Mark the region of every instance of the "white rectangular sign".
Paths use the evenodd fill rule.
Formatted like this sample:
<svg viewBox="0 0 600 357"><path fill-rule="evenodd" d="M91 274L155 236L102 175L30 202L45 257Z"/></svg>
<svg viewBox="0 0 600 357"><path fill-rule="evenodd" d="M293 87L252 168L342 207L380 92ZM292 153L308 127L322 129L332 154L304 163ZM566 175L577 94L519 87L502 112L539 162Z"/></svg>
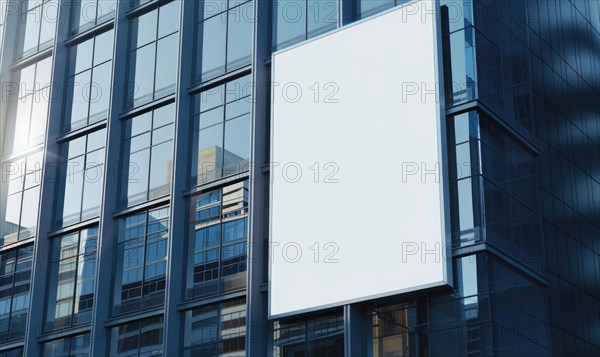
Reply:
<svg viewBox="0 0 600 357"><path fill-rule="evenodd" d="M309 311L446 284L450 281L446 249L446 218L443 164L444 127L441 117L441 105L437 97L439 37L435 15L435 1L421 0L275 54L272 61L273 99L272 110L270 266L270 318Z"/></svg>

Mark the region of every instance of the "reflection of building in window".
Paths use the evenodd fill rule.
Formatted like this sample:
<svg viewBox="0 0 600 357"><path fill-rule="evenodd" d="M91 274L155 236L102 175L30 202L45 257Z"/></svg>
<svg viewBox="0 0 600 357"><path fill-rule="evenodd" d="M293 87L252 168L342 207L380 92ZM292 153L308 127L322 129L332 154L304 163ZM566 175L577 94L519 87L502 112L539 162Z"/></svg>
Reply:
<svg viewBox="0 0 600 357"><path fill-rule="evenodd" d="M174 124L174 104L170 104L134 117L126 121L124 127L125 131L122 176L122 205L129 206L166 195L170 192L170 181L173 146Z"/></svg>
<svg viewBox="0 0 600 357"><path fill-rule="evenodd" d="M25 247L13 250L0 254L0 344L17 339L24 338L27 318L29 308L30 290L31 270L33 254L33 244Z"/></svg>
<svg viewBox="0 0 600 357"><path fill-rule="evenodd" d="M163 350L163 315L153 317L124 324L112 329L112 334L110 350L111 350L110 356L162 356Z"/></svg>
<svg viewBox="0 0 600 357"><path fill-rule="evenodd" d="M194 141L192 155L192 183L198 185L249 170L248 164L250 153L250 146L251 76L245 76L214 88L209 89L195 96L194 123Z"/></svg>
<svg viewBox="0 0 600 357"><path fill-rule="evenodd" d="M248 169L248 160L240 157L231 152L224 149L218 146L213 146L211 147L202 149L198 153L198 166L199 182L208 182L212 181L218 177L218 173L220 173L222 167L225 172L240 172Z"/></svg>
<svg viewBox="0 0 600 357"><path fill-rule="evenodd" d="M246 298L241 298L219 304L207 306L199 307L185 313L185 330L186 332L184 345L185 349L184 356L228 356L235 357L240 356L245 356L246 314Z"/></svg>
<svg viewBox="0 0 600 357"><path fill-rule="evenodd" d="M50 277L48 292L47 314L45 330L49 331L76 326L90 322L94 303L95 278L96 270L96 253L98 234L98 228L94 227L53 239L51 256Z"/></svg>
<svg viewBox="0 0 600 357"><path fill-rule="evenodd" d="M166 285L166 268L167 258L169 207L159 208L131 215L121 219L119 227L119 237L117 249L113 315L121 314L143 310L159 306L164 303L164 292Z"/></svg>
<svg viewBox="0 0 600 357"><path fill-rule="evenodd" d="M89 355L90 341L91 343L90 333L86 333L66 338L45 343L44 346L44 356L49 357L80 356L85 356Z"/></svg>
<svg viewBox="0 0 600 357"><path fill-rule="evenodd" d="M299 321L283 323L279 321L274 321L272 333L273 341L273 355L276 357L299 356L344 356L344 332L343 313L319 318L305 319Z"/></svg>
<svg viewBox="0 0 600 357"><path fill-rule="evenodd" d="M190 252L188 274L188 297L199 296L206 296L243 289L246 285L246 277L248 197L248 181L233 184L195 196L191 201L190 212L191 217L189 247Z"/></svg>

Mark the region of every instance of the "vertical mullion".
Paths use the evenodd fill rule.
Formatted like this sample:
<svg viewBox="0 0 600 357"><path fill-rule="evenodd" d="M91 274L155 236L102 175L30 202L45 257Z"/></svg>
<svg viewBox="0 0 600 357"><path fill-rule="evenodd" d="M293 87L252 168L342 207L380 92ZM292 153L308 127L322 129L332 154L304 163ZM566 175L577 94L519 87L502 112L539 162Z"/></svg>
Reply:
<svg viewBox="0 0 600 357"><path fill-rule="evenodd" d="M145 274L146 270L146 248L148 240L148 231L149 209L145 213L144 229L144 233L142 245L142 267L141 265L142 270L141 274L142 278L141 283L141 294L140 292L141 299L140 304L141 306L145 296L144 291L144 286L146 278ZM140 305L140 311L143 311L143 309Z"/></svg>
<svg viewBox="0 0 600 357"><path fill-rule="evenodd" d="M270 65L265 64L266 60L270 58L272 50L271 37L271 21L268 15L273 8L272 3L265 1L254 1L254 7L253 49L252 56L252 82L254 87L252 91L251 112L250 165L248 203L247 250L246 291L246 355L251 356L271 356L273 353L271 340L268 331L268 292L263 292L263 284L267 282L265 274L265 269L268 259L265 247L265 237L268 237L268 224L264 218L268 215L269 173L262 170L269 165L269 129L270 121L269 117L270 95L264 95L270 92ZM257 92L264 94L257 96Z"/></svg>
<svg viewBox="0 0 600 357"><path fill-rule="evenodd" d="M310 0L305 0L305 5L304 9L305 13L305 28L304 39L306 40L308 39L309 31L308 25L309 23L309 11L308 7L309 5L308 1Z"/></svg>
<svg viewBox="0 0 600 357"><path fill-rule="evenodd" d="M85 151L83 155L83 159L82 178L82 184L80 196L79 209L79 217L78 222L81 222L83 211L83 206L85 187L86 168L88 157L88 151L87 153L88 148L87 144L88 140L87 133L85 136L86 138Z"/></svg>
<svg viewBox="0 0 600 357"><path fill-rule="evenodd" d="M42 345L36 339L44 333L42 324L38 319L44 314L46 305L47 273L49 258L47 253L50 248L50 240L47 233L52 227L53 215L44 212L53 212L55 195L57 185L56 180L44 180L47 163L54 159L59 153L60 145L53 139L60 135L64 101L48 100L43 149L44 154L42 171L40 173L42 178L39 188L38 206L35 238L33 246L33 251L29 293L30 297L24 340L24 354L34 356L41 355L43 351ZM52 49L51 82L55 84L49 88L49 98L54 98L56 87L60 88L65 83L67 67L68 49L63 45L63 41L68 38L69 16L64 16L70 11L70 4L65 1L58 1L56 15L55 32ZM38 49L40 40L38 36ZM39 31L41 32L41 23Z"/></svg>
<svg viewBox="0 0 600 357"><path fill-rule="evenodd" d="M179 54L177 61L178 65L175 96L175 112L173 146L173 164L171 170L172 177L170 191L171 198L169 209L169 233L167 255L166 284L164 305L163 334L164 348L162 353L166 356L179 356L182 352L184 330L183 328L184 314L179 311L179 304L184 298L184 291L187 281L186 267L189 262L188 255L181 259L173 259L174 255L189 251L187 247L189 236L187 232L188 226L186 222L188 215L187 199L181 193L188 188L188 169L191 153L191 135L193 131L192 120L189 119L193 106L193 96L187 93L187 89L193 85L194 77L193 69L196 52L195 45L187 45L196 43L195 38L196 30L199 26L196 6L200 2L184 0L180 2Z"/></svg>
<svg viewBox="0 0 600 357"><path fill-rule="evenodd" d="M40 47L41 31L42 23L44 8L43 8L45 3L42 2L39 6L31 10L31 12L35 12L37 10L35 9L40 9L40 17L38 25L37 23L38 29L38 35L36 47L36 53L39 51Z"/></svg>
<svg viewBox="0 0 600 357"><path fill-rule="evenodd" d="M75 260L75 275L73 281L73 291L71 299L72 305L71 311L70 322L69 327L72 327L74 324L74 318L76 298L77 287L79 271L79 263L80 257L79 252L81 236L81 230L77 232L78 237L77 240L77 254Z"/></svg>
<svg viewBox="0 0 600 357"><path fill-rule="evenodd" d="M219 189L220 193L219 212L219 230L220 234L219 236L218 255L218 283L219 293L221 292L222 266L222 260L223 238L223 227L222 222L223 222L222 218L223 204L223 189Z"/></svg>
<svg viewBox="0 0 600 357"><path fill-rule="evenodd" d="M95 36L92 40L92 59L90 65L90 83L88 91L88 99L87 108L86 121L86 125L89 125L91 107L91 103L90 102L92 90L94 79L94 73L95 65L94 61L96 50L95 46L96 42L96 38Z"/></svg>
<svg viewBox="0 0 600 357"><path fill-rule="evenodd" d="M112 253L117 246L118 240L115 233L118 228L118 220L112 217L112 213L118 208L121 183L120 176L122 170L121 159L121 146L123 135L123 124L119 118L120 113L126 104L129 61L129 31L131 24L125 14L128 8L129 0L116 1L116 10L114 15L113 44L111 64L111 94L106 121L105 156L103 174L105 179L103 186L96 252L96 265L94 298L96 302L107 302L104 304L94 303L92 311L92 319L90 355L96 355L100 356L109 355L110 347L111 329L104 327L104 322L111 318L114 287L113 275L115 259ZM109 181L117 178L119 189L115 190L109 189ZM119 163L114 173L110 163Z"/></svg>
<svg viewBox="0 0 600 357"><path fill-rule="evenodd" d="M155 48L154 59L154 65L153 82L152 87L153 85L152 97L151 101L153 101L158 98L155 97L156 91L156 79L157 67L158 49L159 33L159 29L161 10L159 6L155 11L157 12L156 19L157 19L156 23L154 43ZM152 120L152 124L154 120L154 118L153 117ZM139 32L139 27L138 30Z"/></svg>
<svg viewBox="0 0 600 357"><path fill-rule="evenodd" d="M95 13L94 25L96 25L98 24L98 20L99 16L98 17L99 9L99 1L101 1L101 0L96 0L95 2L96 6ZM107 0L103 0L102 1L106 1Z"/></svg>
<svg viewBox="0 0 600 357"><path fill-rule="evenodd" d="M229 21L230 11L229 4L228 2L225 14L226 23L225 26L225 55L224 70L224 74L227 74L229 69L228 66L228 49L229 29ZM225 94L225 98L224 102L226 102L226 91ZM221 14L217 15L218 16Z"/></svg>

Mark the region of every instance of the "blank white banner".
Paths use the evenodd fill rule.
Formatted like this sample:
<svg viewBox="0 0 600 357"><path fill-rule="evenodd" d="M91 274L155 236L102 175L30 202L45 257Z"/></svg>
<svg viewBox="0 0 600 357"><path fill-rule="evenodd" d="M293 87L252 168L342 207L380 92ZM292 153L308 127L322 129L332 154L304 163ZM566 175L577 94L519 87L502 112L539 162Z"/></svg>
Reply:
<svg viewBox="0 0 600 357"><path fill-rule="evenodd" d="M450 280L446 255L446 229L442 146L444 127L441 122L441 105L437 97L439 37L433 0L421 0L273 55L273 72L270 263L269 313L272 318L421 289L449 284Z"/></svg>

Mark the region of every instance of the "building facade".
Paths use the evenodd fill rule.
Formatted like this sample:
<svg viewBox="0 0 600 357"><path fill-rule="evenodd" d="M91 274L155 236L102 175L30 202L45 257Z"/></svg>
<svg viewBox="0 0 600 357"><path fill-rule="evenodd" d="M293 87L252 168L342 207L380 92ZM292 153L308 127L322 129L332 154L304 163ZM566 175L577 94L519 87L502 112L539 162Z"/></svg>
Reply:
<svg viewBox="0 0 600 357"><path fill-rule="evenodd" d="M600 32L600 3L596 0L439 0L442 37L452 240L453 288L422 291L269 321L267 313L269 247L268 242L270 81L272 53L392 8L405 5L405 0L130 0L4 0L0 2L0 74L2 83L0 125L2 171L0 211L0 356L313 356L600 355Z"/></svg>

